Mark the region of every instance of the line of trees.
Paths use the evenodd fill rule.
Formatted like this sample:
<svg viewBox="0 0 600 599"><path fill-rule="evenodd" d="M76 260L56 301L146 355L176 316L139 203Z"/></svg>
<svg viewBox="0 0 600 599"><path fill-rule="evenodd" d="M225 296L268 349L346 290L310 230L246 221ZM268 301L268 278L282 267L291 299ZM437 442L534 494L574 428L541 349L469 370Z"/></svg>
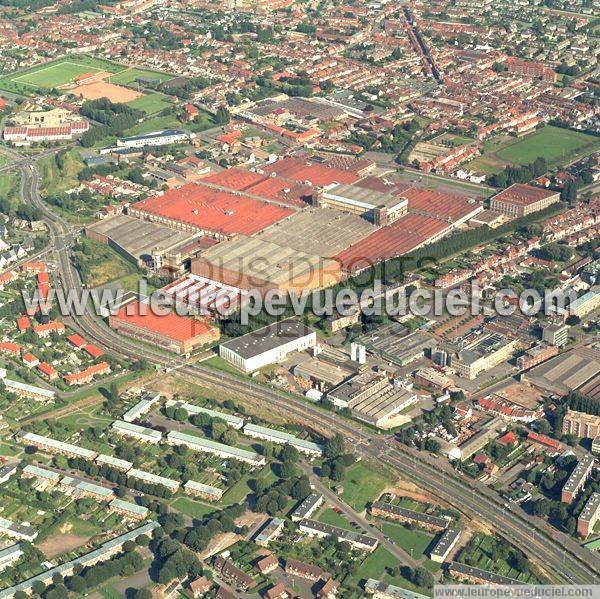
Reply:
<svg viewBox="0 0 600 599"><path fill-rule="evenodd" d="M501 172L488 176L487 183L493 187L504 188L516 183L525 183L546 173L548 169L548 165L546 159L542 157L538 157L532 162L528 164L520 166L508 166Z"/></svg>

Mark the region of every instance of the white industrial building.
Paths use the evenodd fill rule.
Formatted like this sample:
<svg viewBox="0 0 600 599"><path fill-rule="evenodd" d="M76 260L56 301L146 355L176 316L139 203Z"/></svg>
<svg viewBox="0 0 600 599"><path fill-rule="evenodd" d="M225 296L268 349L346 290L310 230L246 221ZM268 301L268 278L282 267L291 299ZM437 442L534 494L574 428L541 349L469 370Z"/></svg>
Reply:
<svg viewBox="0 0 600 599"><path fill-rule="evenodd" d="M196 134L176 129L166 129L141 135L117 139L116 146L120 148L143 148L149 146L159 146L180 143L189 142L195 138ZM112 148L107 148L104 152L109 152Z"/></svg>
<svg viewBox="0 0 600 599"><path fill-rule="evenodd" d="M249 373L268 365L282 361L292 352L302 351L316 346L317 340L315 331L298 320L288 319L268 326L223 343L219 347L220 356L244 372Z"/></svg>

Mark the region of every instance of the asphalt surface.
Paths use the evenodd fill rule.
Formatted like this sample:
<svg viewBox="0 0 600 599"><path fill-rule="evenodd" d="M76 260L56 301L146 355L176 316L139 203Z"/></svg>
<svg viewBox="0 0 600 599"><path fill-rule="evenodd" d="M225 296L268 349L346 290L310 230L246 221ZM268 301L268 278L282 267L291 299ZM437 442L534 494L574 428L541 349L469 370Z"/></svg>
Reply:
<svg viewBox="0 0 600 599"><path fill-rule="evenodd" d="M287 413L291 419L299 421L326 435L335 430L344 435L348 443L361 457L383 463L471 518L477 518L517 547L542 568L549 579L557 583L600 583L600 559L597 554L584 549L571 538L555 530L538 518L527 515L521 508L505 503L495 491L462 477L447 469L448 464L427 455L394 444L390 440L373 433L366 433L361 426L306 402L301 398L219 371L197 364L189 364L181 357L168 358L162 353L136 343L116 334L95 315L87 311L84 315L64 319L76 330L114 354L135 359L144 358L162 367L179 369L201 383L216 387L224 393L243 394L251 401L272 406ZM20 166L24 178L23 199L43 209L53 240L53 246L63 289L81 291L82 287L79 275L70 260L70 250L74 237L68 225L42 202L39 193L39 177L33 160L24 158Z"/></svg>

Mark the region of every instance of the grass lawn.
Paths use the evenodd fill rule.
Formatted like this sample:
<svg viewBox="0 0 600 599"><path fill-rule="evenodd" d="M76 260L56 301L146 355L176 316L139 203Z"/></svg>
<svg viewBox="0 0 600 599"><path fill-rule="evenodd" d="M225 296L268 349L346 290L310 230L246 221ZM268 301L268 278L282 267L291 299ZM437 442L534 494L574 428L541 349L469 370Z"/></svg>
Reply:
<svg viewBox="0 0 600 599"><path fill-rule="evenodd" d="M417 559L422 555L424 555L429 546L432 544L433 536L422 531L418 530L412 530L401 525L387 523L382 524L381 528L385 535L389 537L396 544Z"/></svg>
<svg viewBox="0 0 600 599"><path fill-rule="evenodd" d="M141 110L147 114L156 114L164 109L172 106L165 96L155 93L148 93L132 101L127 103L127 105L133 108Z"/></svg>
<svg viewBox="0 0 600 599"><path fill-rule="evenodd" d="M182 125L174 115L169 115L167 116L154 118L146 120L125 131L127 136L144 134L160 130L171 128L178 128Z"/></svg>
<svg viewBox="0 0 600 599"><path fill-rule="evenodd" d="M9 172L0 174L0 197L5 197L11 200L15 201L18 199L20 191L20 176L15 173Z"/></svg>
<svg viewBox="0 0 600 599"><path fill-rule="evenodd" d="M536 132L521 139L501 149L497 153L498 157L508 162L524 165L533 162L537 157L542 156L552 165L563 164L573 159L578 155L590 152L595 148L600 147L600 139L586 134L552 126L546 126Z"/></svg>
<svg viewBox="0 0 600 599"><path fill-rule="evenodd" d="M431 591L417 588L409 581L400 575L396 576L392 576L385 570L388 568L398 568L400 565L397 559L383 547L379 546L376 550L369 554L364 560L353 577L352 580L358 588L360 582L369 578L379 580L419 593L431 595Z"/></svg>
<svg viewBox="0 0 600 599"><path fill-rule="evenodd" d="M203 365L232 374L239 376L247 376L241 371L236 368L218 355L203 361Z"/></svg>
<svg viewBox="0 0 600 599"><path fill-rule="evenodd" d="M348 530L353 530L353 529L349 522L345 519L343 515L339 514L332 509L331 508L327 508L319 515L318 520L320 522L341 528Z"/></svg>
<svg viewBox="0 0 600 599"><path fill-rule="evenodd" d="M127 69L115 75L110 77L110 82L115 84L126 85L135 83L138 78L158 79L161 82L167 81L173 78L173 75L150 70L133 68L131 69Z"/></svg>
<svg viewBox="0 0 600 599"><path fill-rule="evenodd" d="M0 443L0 456L4 456L11 457L18 455L23 449L11 444L3 442L4 443Z"/></svg>
<svg viewBox="0 0 600 599"><path fill-rule="evenodd" d="M199 519L203 518L206 515L220 508L218 506L206 504L183 497L179 497L171 505L172 508L177 511L192 518Z"/></svg>
<svg viewBox="0 0 600 599"><path fill-rule="evenodd" d="M115 589L111 586L107 586L99 589L98 592L104 599L122 599L122 594Z"/></svg>
<svg viewBox="0 0 600 599"><path fill-rule="evenodd" d="M372 464L361 461L356 463L348 469L343 484L343 490L342 499L355 510L360 512L364 510L369 502L376 500L382 492L390 483L383 474L376 471Z"/></svg>
<svg viewBox="0 0 600 599"><path fill-rule="evenodd" d="M522 165L531 163L540 156L546 159L550 167L555 167L590 153L600 148L600 139L583 133L548 125L520 139L503 135L495 137L485 142L483 155L476 158L467 164L469 169L487 174L497 173L509 164Z"/></svg>
<svg viewBox="0 0 600 599"><path fill-rule="evenodd" d="M78 186L79 182L77 175L85 167L78 151L74 149L67 151L64 157L64 165L62 169L58 168L55 157L51 155L43 159L38 163L40 171L41 178L44 184L43 189L46 194L51 194L64 191Z"/></svg>
<svg viewBox="0 0 600 599"><path fill-rule="evenodd" d="M84 241L86 248L86 254L78 253L78 257L80 268L85 282L88 287L93 288L124 277L132 274L136 272L136 267L124 258L109 246L85 237Z"/></svg>

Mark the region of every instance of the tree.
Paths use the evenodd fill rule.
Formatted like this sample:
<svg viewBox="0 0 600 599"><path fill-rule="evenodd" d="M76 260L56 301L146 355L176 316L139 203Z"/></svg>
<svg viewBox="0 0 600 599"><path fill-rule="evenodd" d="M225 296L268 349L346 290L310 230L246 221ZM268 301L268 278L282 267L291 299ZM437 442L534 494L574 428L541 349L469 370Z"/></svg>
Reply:
<svg viewBox="0 0 600 599"><path fill-rule="evenodd" d="M434 583L433 575L423 567L419 566L414 569L412 578L412 582L417 586L423 588L432 588Z"/></svg>
<svg viewBox="0 0 600 599"><path fill-rule="evenodd" d="M289 462L284 462L279 465L279 475L284 479L288 479L294 477L296 474L296 468L294 464Z"/></svg>
<svg viewBox="0 0 600 599"><path fill-rule="evenodd" d="M330 477L333 481L340 482L345 478L345 468L342 462L336 460L332 466Z"/></svg>
<svg viewBox="0 0 600 599"><path fill-rule="evenodd" d="M145 588L141 589L139 589L135 591L134 595L134 599L152 599L152 594L150 590Z"/></svg>
<svg viewBox="0 0 600 599"><path fill-rule="evenodd" d="M218 125L224 125L230 122L231 116L229 111L226 107L222 106L217 109L215 116L215 120Z"/></svg>
<svg viewBox="0 0 600 599"><path fill-rule="evenodd" d="M299 459L299 453L297 449L289 444L285 444L280 453L280 458L283 462L296 463Z"/></svg>
<svg viewBox="0 0 600 599"><path fill-rule="evenodd" d="M119 398L119 392L117 383L114 381L110 383L109 390L109 399L112 401L117 401Z"/></svg>
<svg viewBox="0 0 600 599"><path fill-rule="evenodd" d="M533 425L534 427L539 433L547 435L551 432L552 428L549 422L545 419L540 419L535 421Z"/></svg>
<svg viewBox="0 0 600 599"><path fill-rule="evenodd" d="M515 552L511 560L511 565L518 571L522 573L528 572L530 568L530 564L528 559L525 555L520 552Z"/></svg>
<svg viewBox="0 0 600 599"><path fill-rule="evenodd" d="M82 594L87 588L86 582L85 582L84 578L78 575L75 575L69 580L68 585L69 589L76 594Z"/></svg>
<svg viewBox="0 0 600 599"><path fill-rule="evenodd" d="M307 477L302 477L296 482L292 488L291 493L292 498L296 499L297 501L301 501L307 497L312 491L310 483Z"/></svg>
<svg viewBox="0 0 600 599"><path fill-rule="evenodd" d="M344 453L344 439L342 435L337 432L333 437L327 440L325 444L324 453L325 457L330 458L335 458Z"/></svg>
<svg viewBox="0 0 600 599"><path fill-rule="evenodd" d="M550 510L550 505L547 499L539 499L534 502L532 508L533 514L539 517L548 517Z"/></svg>

